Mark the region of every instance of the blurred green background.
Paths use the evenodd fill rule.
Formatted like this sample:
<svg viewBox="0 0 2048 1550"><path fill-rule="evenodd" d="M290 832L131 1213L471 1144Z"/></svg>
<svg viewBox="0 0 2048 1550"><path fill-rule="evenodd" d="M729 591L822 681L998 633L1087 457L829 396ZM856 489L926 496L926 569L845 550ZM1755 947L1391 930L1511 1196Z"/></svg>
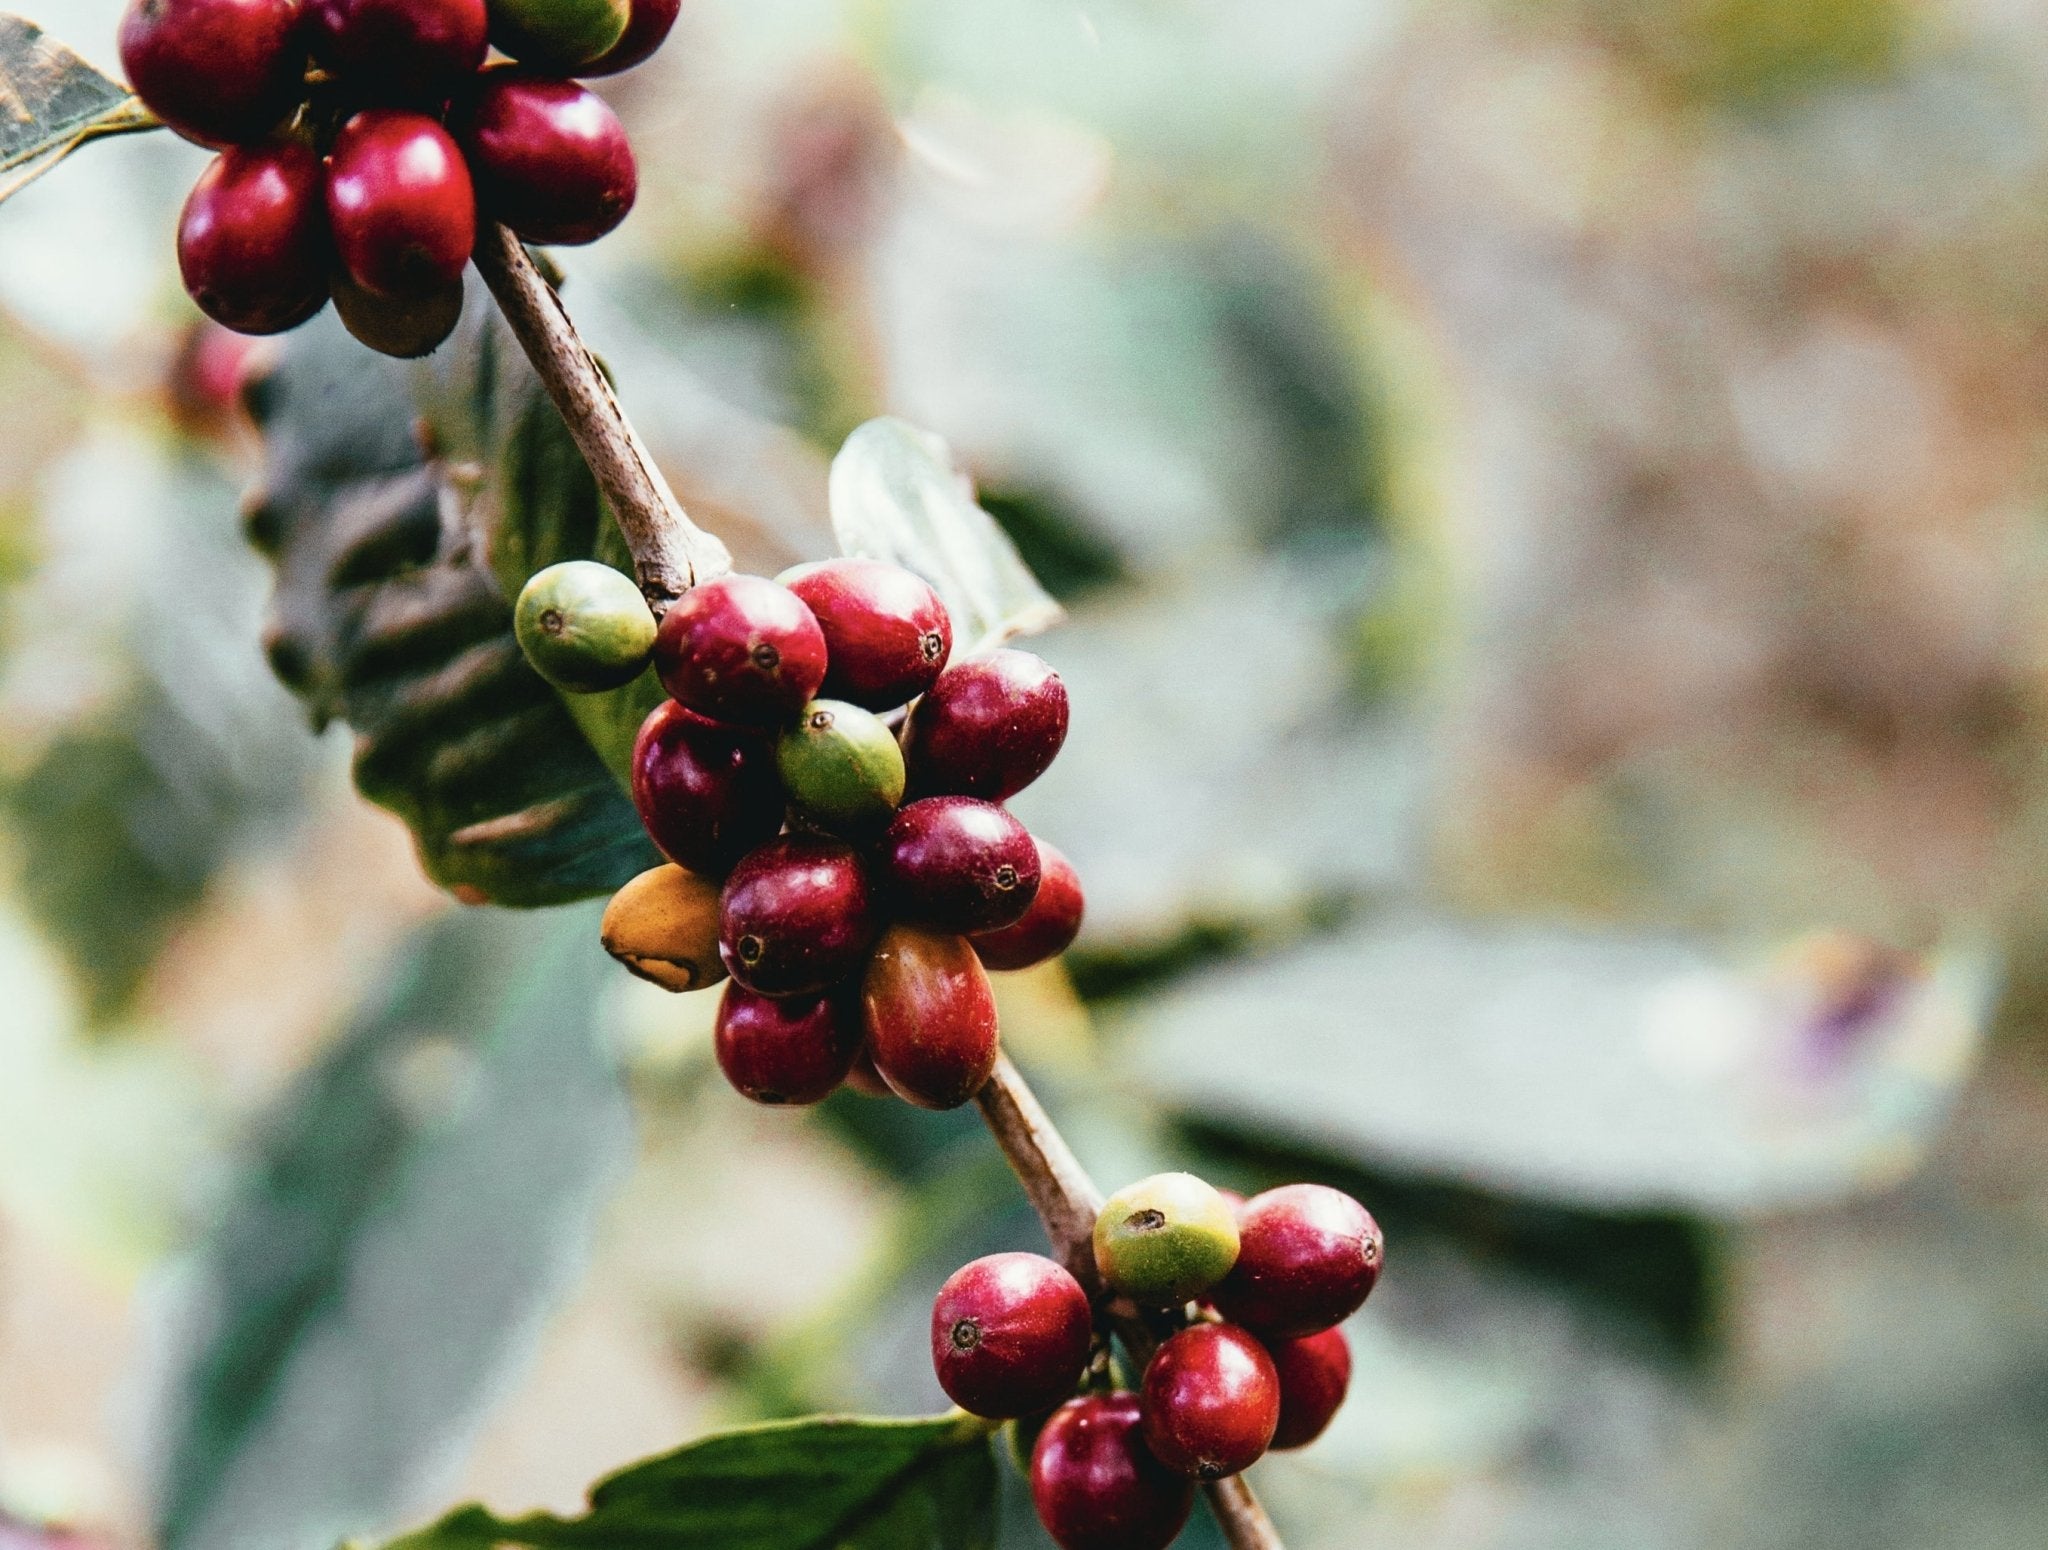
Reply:
<svg viewBox="0 0 2048 1550"><path fill-rule="evenodd" d="M1387 1225L1390 1274L1356 1322L1354 1398L1324 1442L1256 1473L1290 1546L1490 1550L2039 1550L2048 1518L2048 770L2048 9L2032 0L1290 0L691 1L656 62L607 86L641 153L641 205L617 238L563 257L570 301L689 507L758 570L826 552L825 463L849 428L887 411L943 434L1072 621L1040 643L1076 696L1069 751L1017 806L1081 868L1092 914L1069 962L1004 984L1006 1037L1105 1186L1171 1163L1241 1188L1306 1176L1353 1188ZM821 1409L936 1410L921 1324L938 1281L971 1254L1040 1238L975 1121L842 1097L806 1115L750 1109L709 1061L710 1002L629 983L596 953L593 909L465 910L423 880L404 827L351 790L349 729L281 689L264 660L271 576L236 513L264 455L222 395L242 352L196 326L171 265L172 221L203 153L155 135L91 148L0 213L0 1300L0 1512L123 1547L294 1550L416 1521L461 1498L571 1510L594 1475L724 1423ZM102 66L113 64L114 0L43 0L35 18ZM1044 1545L1008 1475L1004 1546Z"/></svg>

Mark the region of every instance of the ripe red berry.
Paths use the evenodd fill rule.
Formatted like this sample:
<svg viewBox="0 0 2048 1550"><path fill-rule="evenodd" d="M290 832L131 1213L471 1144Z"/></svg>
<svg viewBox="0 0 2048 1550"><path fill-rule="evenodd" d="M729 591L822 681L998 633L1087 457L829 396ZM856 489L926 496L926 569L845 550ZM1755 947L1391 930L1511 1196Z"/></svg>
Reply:
<svg viewBox="0 0 2048 1550"><path fill-rule="evenodd" d="M643 62L658 50L667 37L679 13L681 0L632 0L630 17L624 33L616 44L596 60L578 67L577 74L584 78L594 78L623 72Z"/></svg>
<svg viewBox="0 0 2048 1550"><path fill-rule="evenodd" d="M896 565L858 558L833 560L800 567L782 579L812 609L830 649L824 694L875 710L894 709L929 689L951 656L952 630L949 616L934 590L916 574Z"/></svg>
<svg viewBox="0 0 2048 1550"><path fill-rule="evenodd" d="M1069 1272L1049 1258L1030 1253L1002 1253L975 1260L949 1278L934 1301L930 1334L933 1363L941 1387L954 1402L972 1414L990 1419L1009 1419L1043 1413L1071 1395L1087 1364L1092 1336L1092 1313L1087 1295Z"/></svg>
<svg viewBox="0 0 2048 1550"><path fill-rule="evenodd" d="M297 36L300 14L296 0L134 0L125 14L119 32L119 54L129 82L148 108L179 134L203 144L219 146L255 141L277 125L300 101L306 53Z"/></svg>
<svg viewBox="0 0 2048 1550"><path fill-rule="evenodd" d="M1338 1190L1316 1184L1297 1184L1255 1195L1238 1213L1241 1245L1236 1266L1212 1294L1215 1306L1226 1317L1271 1338L1300 1338L1336 1326L1361 1306L1377 1281L1384 1255L1382 1235L1372 1216L1355 1200Z"/></svg>
<svg viewBox="0 0 2048 1550"><path fill-rule="evenodd" d="M974 934L970 939L985 966L992 970L1019 970L1044 962L1064 952L1078 936L1084 913L1084 898L1078 875L1063 853L1043 839L1034 839L1040 861L1040 884L1025 914L1015 922L999 929Z"/></svg>
<svg viewBox="0 0 2048 1550"><path fill-rule="evenodd" d="M1268 1342L1268 1347L1280 1384L1280 1417L1271 1445L1276 1451L1307 1446L1322 1434L1345 1400L1353 1367L1349 1341L1341 1328L1333 1328L1299 1339Z"/></svg>
<svg viewBox="0 0 2048 1550"><path fill-rule="evenodd" d="M753 1101L770 1105L801 1105L815 1103L830 1095L846 1078L858 1052L862 1037L857 1006L842 987L817 996L776 999L761 996L732 981L723 992L715 1028L715 1054L721 1069L734 1088Z"/></svg>
<svg viewBox="0 0 2048 1550"><path fill-rule="evenodd" d="M1280 1415L1281 1393L1277 1371L1267 1351L1248 1331L1233 1325L1203 1323L1181 1331L1160 1346L1145 1374L1142 1398L1145 1438L1154 1456L1167 1467L1197 1480L1215 1480L1240 1472L1264 1454L1272 1440Z"/></svg>
<svg viewBox="0 0 2048 1550"><path fill-rule="evenodd" d="M322 63L356 81L381 86L418 101L421 107L482 65L486 51L488 21L485 0L306 0L306 22L314 54Z"/></svg>
<svg viewBox="0 0 2048 1550"><path fill-rule="evenodd" d="M545 79L512 68L486 70L450 125L469 160L481 209L529 242L570 245L592 242L617 227L633 206L638 184L635 159L624 127L606 102L574 81Z"/></svg>
<svg viewBox="0 0 2048 1550"><path fill-rule="evenodd" d="M966 939L899 924L882 934L862 983L863 1012L871 1056L878 1071L898 1095L920 1107L941 1110L965 1104L989 1080L999 1051L998 1013L986 974Z"/></svg>
<svg viewBox="0 0 2048 1550"><path fill-rule="evenodd" d="M423 296L460 280L474 245L477 212L467 164L447 131L425 114L374 108L353 115L337 134L329 159L327 204L336 252L356 284L374 293L399 300Z"/></svg>
<svg viewBox="0 0 2048 1550"><path fill-rule="evenodd" d="M706 715L737 722L774 723L791 720L817 693L827 670L826 640L809 610L789 589L759 576L733 575L693 587L666 612L656 639L655 664L662 683L677 701Z"/></svg>
<svg viewBox="0 0 2048 1550"><path fill-rule="evenodd" d="M209 317L244 334L273 334L295 326L316 314L327 300L327 247L320 160L309 147L293 141L224 151L204 172L187 198L179 224L177 248L181 274L190 296Z"/></svg>
<svg viewBox="0 0 2048 1550"><path fill-rule="evenodd" d="M857 854L845 843L825 837L789 835L760 846L735 867L720 898L720 954L733 978L762 995L788 996L814 994L856 972L875 937L877 922L868 884Z"/></svg>
<svg viewBox="0 0 2048 1550"><path fill-rule="evenodd" d="M667 700L650 713L637 736L631 760L631 782L634 801L651 838L671 860L705 877L722 878L747 853L776 835L783 822L785 800L775 770L773 742L757 731L712 721Z"/></svg>
<svg viewBox="0 0 2048 1550"><path fill-rule="evenodd" d="M1029 907L1041 883L1038 849L1024 826L1000 806L969 797L947 796L915 801L899 811L884 834L879 861L899 915L943 930L965 934L1015 924Z"/></svg>
<svg viewBox="0 0 2048 1550"><path fill-rule="evenodd" d="M1041 1522L1062 1550L1166 1550L1185 1525L1193 1504L1194 1482L1165 1469L1152 1455L1143 1440L1138 1396L1122 1393L1082 1396L1067 1403L1047 1421L1034 1448L1031 1473L1033 1501Z"/></svg>
<svg viewBox="0 0 2048 1550"><path fill-rule="evenodd" d="M914 795L963 794L1000 802L1026 787L1050 766L1066 737L1069 709L1066 687L1049 665L1032 653L1003 649L950 666L912 710L903 735L910 790Z"/></svg>

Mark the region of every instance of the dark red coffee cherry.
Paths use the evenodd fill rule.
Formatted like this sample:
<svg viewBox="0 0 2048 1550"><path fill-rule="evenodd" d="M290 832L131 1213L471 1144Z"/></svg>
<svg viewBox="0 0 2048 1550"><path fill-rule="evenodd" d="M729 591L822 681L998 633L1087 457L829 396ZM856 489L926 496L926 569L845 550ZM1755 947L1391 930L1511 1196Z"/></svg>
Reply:
<svg viewBox="0 0 2048 1550"><path fill-rule="evenodd" d="M1238 1473L1261 1457L1270 1445L1278 1423L1281 1403L1280 1380L1270 1355L1251 1333L1235 1325L1202 1323L1179 1332L1160 1346L1145 1374L1142 1396L1145 1441L1164 1466L1195 1479L1214 1480Z"/></svg>
<svg viewBox="0 0 2048 1550"><path fill-rule="evenodd" d="M842 986L817 996L774 999L756 994L736 982L729 982L723 992L715 1028L715 1053L721 1070L735 1089L753 1101L769 1105L803 1105L815 1103L830 1095L846 1078L859 1051L862 1037L858 1006Z"/></svg>
<svg viewBox="0 0 2048 1550"><path fill-rule="evenodd" d="M911 794L962 794L1000 802L1026 787L1049 767L1066 738L1069 713L1068 695L1060 678L1044 660L1024 651L1003 649L949 666L912 710L903 735Z"/></svg>
<svg viewBox="0 0 2048 1550"><path fill-rule="evenodd" d="M829 662L824 691L827 697L842 699L872 710L888 710L905 704L931 687L951 656L952 630L949 616L934 590L916 574L896 565L858 558L831 560L800 567L781 578L812 610L828 643Z"/></svg>
<svg viewBox="0 0 2048 1550"><path fill-rule="evenodd" d="M344 270L337 268L330 278L336 310L348 332L360 342L385 355L401 359L416 359L431 353L451 335L460 320L464 302L463 282L457 279L422 295L395 299L377 295L356 285Z"/></svg>
<svg viewBox="0 0 2048 1550"><path fill-rule="evenodd" d="M625 129L612 109L598 96L572 81L545 79L514 69L494 69L484 72L450 126L469 159L481 209L529 242L564 245L588 244L616 228L632 208L637 190L637 167Z"/></svg>
<svg viewBox="0 0 2048 1550"><path fill-rule="evenodd" d="M883 934L867 967L862 986L863 1009L871 1056L878 1071L897 1094L918 1107L939 1110L954 1108L972 1098L990 1078L999 1050L998 1010L984 969L964 938L897 924Z"/></svg>
<svg viewBox="0 0 2048 1550"><path fill-rule="evenodd" d="M1385 1253L1380 1229L1365 1208L1343 1192L1316 1184L1295 1184L1255 1195L1239 1212L1240 1255L1229 1276L1213 1292L1214 1305L1226 1317L1270 1338L1300 1338L1338 1325L1363 1304L1378 1278Z"/></svg>
<svg viewBox="0 0 2048 1550"><path fill-rule="evenodd" d="M816 695L827 670L826 640L808 608L785 587L759 576L733 575L693 587L666 612L656 640L655 665L663 685L676 700L704 714L735 722L776 723L789 721Z"/></svg>
<svg viewBox="0 0 2048 1550"><path fill-rule="evenodd" d="M244 334L273 334L299 325L317 313L327 300L327 247L320 160L308 146L293 142L226 150L204 171L187 200L179 223L177 247L181 276L194 302L212 319Z"/></svg>
<svg viewBox="0 0 2048 1550"><path fill-rule="evenodd" d="M626 30L618 42L598 59L578 67L577 74L585 79L620 73L641 64L658 50L667 37L679 13L681 0L633 0Z"/></svg>
<svg viewBox="0 0 2048 1550"><path fill-rule="evenodd" d="M930 1335L934 1368L943 1391L962 1409L987 1419L1010 1419L1041 1414L1071 1396L1089 1360L1093 1318L1088 1297L1074 1277L1058 1263L1034 1253L1001 1253L976 1260L956 1272L943 1286L933 1306Z"/></svg>
<svg viewBox="0 0 2048 1550"><path fill-rule="evenodd" d="M1063 853L1043 839L1034 839L1040 862L1040 884L1024 916L1009 926L972 935L970 939L986 967L992 970L1019 970L1045 962L1064 952L1077 937L1084 915L1084 898L1078 875Z"/></svg>
<svg viewBox="0 0 2048 1550"><path fill-rule="evenodd" d="M424 106L482 65L486 51L488 21L485 0L306 0L306 23L315 58L358 84L383 88Z"/></svg>
<svg viewBox="0 0 2048 1550"><path fill-rule="evenodd" d="M1062 1550L1166 1550L1185 1525L1193 1505L1194 1482L1165 1468L1152 1456L1143 1438L1138 1396L1121 1392L1078 1397L1056 1411L1041 1431L1033 1453L1031 1477L1033 1499L1040 1521Z"/></svg>
<svg viewBox="0 0 2048 1550"><path fill-rule="evenodd" d="M899 811L884 834L879 857L898 914L949 932L966 933L1000 928L1022 919L1041 883L1038 848L1023 825L1000 806L969 797L945 796L915 801Z"/></svg>
<svg viewBox="0 0 2048 1550"><path fill-rule="evenodd" d="M715 722L666 700L647 717L637 736L631 760L631 784L635 804L651 838L671 860L700 875L721 879L743 856L779 833L786 805L775 769L773 742L757 730Z"/></svg>
<svg viewBox="0 0 2048 1550"><path fill-rule="evenodd" d="M856 972L875 937L877 921L866 877L855 851L843 842L819 836L789 835L760 846L734 867L720 899L720 954L734 980L765 996L795 996L816 993Z"/></svg>
<svg viewBox="0 0 2048 1550"><path fill-rule="evenodd" d="M296 0L132 0L119 31L119 54L129 82L146 106L175 131L189 139L214 147L255 141L281 122L300 100L306 55L298 36L300 13Z"/></svg>
<svg viewBox="0 0 2048 1550"><path fill-rule="evenodd" d="M426 296L460 280L474 245L477 212L467 163L447 131L424 114L388 109L369 109L353 115L337 134L329 159L327 206L337 256L358 286L396 300Z"/></svg>
<svg viewBox="0 0 2048 1550"><path fill-rule="evenodd" d="M1280 1418L1271 1445L1277 1451L1307 1446L1322 1434L1344 1402L1351 1377L1352 1357L1348 1340L1341 1328L1332 1328L1304 1338L1268 1342L1268 1350L1278 1375L1280 1390Z"/></svg>

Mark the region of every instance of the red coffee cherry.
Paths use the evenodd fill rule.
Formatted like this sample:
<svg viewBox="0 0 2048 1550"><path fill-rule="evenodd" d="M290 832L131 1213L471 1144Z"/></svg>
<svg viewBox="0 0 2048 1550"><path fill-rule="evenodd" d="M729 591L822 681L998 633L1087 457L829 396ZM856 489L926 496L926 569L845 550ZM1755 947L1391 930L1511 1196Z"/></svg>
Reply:
<svg viewBox="0 0 2048 1550"><path fill-rule="evenodd" d="M1131 1393L1080 1396L1063 1406L1045 1423L1033 1452L1031 1475L1033 1500L1042 1525L1063 1550L1165 1550L1185 1527L1195 1495L1193 1482L1166 1469L1152 1455L1143 1440L1139 1399Z"/></svg>
<svg viewBox="0 0 2048 1550"><path fill-rule="evenodd" d="M461 318L465 292L459 279L417 297L389 298L362 289L339 268L329 278L337 313L347 330L355 339L380 353L399 359L416 359L431 353L452 334Z"/></svg>
<svg viewBox="0 0 2048 1550"><path fill-rule="evenodd" d="M772 741L758 731L712 721L667 700L650 713L637 736L631 760L631 784L635 804L651 838L671 860L705 877L722 878L746 854L778 834L784 818L784 797L776 774Z"/></svg>
<svg viewBox="0 0 2048 1550"><path fill-rule="evenodd" d="M999 802L1025 788L1051 765L1067 734L1069 707L1065 686L1049 665L1032 653L1003 649L950 666L912 710L903 735L910 790L914 795L961 794Z"/></svg>
<svg viewBox="0 0 2048 1550"><path fill-rule="evenodd" d="M843 988L837 987L821 995L778 999L761 996L732 981L722 994L715 1030L715 1054L721 1069L734 1088L749 1099L767 1105L803 1105L815 1103L830 1095L846 1078L859 1051L862 1036L857 1006Z"/></svg>
<svg viewBox="0 0 2048 1550"><path fill-rule="evenodd" d="M188 293L203 312L216 321L245 334L273 334L296 326L316 314L327 301L327 247L320 160L309 147L293 141L224 151L204 172L186 201L179 224L177 246L181 274Z"/></svg>
<svg viewBox="0 0 2048 1550"><path fill-rule="evenodd" d="M1358 1202L1338 1190L1315 1184L1295 1184L1254 1196L1239 1212L1241 1252L1231 1272L1212 1294L1215 1306L1226 1317L1270 1338L1299 1338L1336 1326L1361 1306L1377 1281L1385 1253L1378 1224Z"/></svg>
<svg viewBox="0 0 2048 1550"><path fill-rule="evenodd" d="M737 722L774 723L790 721L816 695L825 677L827 658L825 639L809 609L788 589L761 576L732 575L694 587L670 608L662 621L655 648L655 664L662 683L677 701L706 715Z"/></svg>
<svg viewBox="0 0 2048 1550"><path fill-rule="evenodd" d="M999 1049L998 1013L986 974L966 939L900 924L882 934L862 983L863 1012L872 1060L894 1092L916 1106L937 1110L952 1109L974 1097L992 1074Z"/></svg>
<svg viewBox="0 0 2048 1550"><path fill-rule="evenodd" d="M425 106L461 78L478 70L485 58L488 22L485 0L306 0L306 25L316 59L356 81L390 89Z"/></svg>
<svg viewBox="0 0 2048 1550"><path fill-rule="evenodd" d="M609 105L574 81L543 79L512 68L485 71L450 126L468 157L481 209L529 242L564 245L588 244L616 228L632 208L637 190L637 167L625 129Z"/></svg>
<svg viewBox="0 0 2048 1550"><path fill-rule="evenodd" d="M878 927L867 881L855 851L843 842L823 837L791 835L764 844L736 865L720 898L720 955L734 979L763 996L813 995L857 971Z"/></svg>
<svg viewBox="0 0 2048 1550"><path fill-rule="evenodd" d="M961 1409L990 1420L1038 1415L1071 1396L1088 1362L1092 1335L1092 1314L1088 1297L1070 1272L1046 1257L1027 1253L1001 1253L976 1260L953 1274L943 1286L933 1306L930 1335L934 1367L942 1389Z"/></svg>
<svg viewBox="0 0 2048 1550"><path fill-rule="evenodd" d="M1167 1467L1197 1480L1216 1480L1242 1471L1265 1453L1274 1435L1282 1406L1279 1378L1271 1357L1255 1337L1235 1325L1204 1323L1179 1332L1160 1346L1144 1377L1142 1400L1145 1438L1154 1456Z"/></svg>
<svg viewBox="0 0 2048 1550"><path fill-rule="evenodd" d="M863 1096L880 1099L894 1099L896 1095L876 1069L870 1052L864 1041L846 1078L846 1086Z"/></svg>
<svg viewBox="0 0 2048 1550"><path fill-rule="evenodd" d="M967 933L1009 926L1022 918L1040 887L1040 857L1031 836L1021 823L999 806L970 797L930 797L903 807L889 825L881 844L880 863L900 915L949 932Z"/></svg>
<svg viewBox="0 0 2048 1550"><path fill-rule="evenodd" d="M812 610L827 641L830 659L823 693L874 710L894 709L930 688L945 666L953 646L950 618L934 590L917 575L899 566L858 558L826 561L800 567L781 578Z"/></svg>
<svg viewBox="0 0 2048 1550"><path fill-rule="evenodd" d="M119 54L129 82L148 108L179 134L198 143L216 147L258 140L288 115L300 101L307 54L297 36L300 14L296 0L132 0L119 30Z"/></svg>
<svg viewBox="0 0 2048 1550"><path fill-rule="evenodd" d="M353 115L337 134L329 159L327 206L336 252L356 284L374 293L397 299L422 297L460 280L474 245L477 212L468 167L452 138L436 121L420 113L372 108Z"/></svg>
<svg viewBox="0 0 2048 1550"><path fill-rule="evenodd" d="M632 0L631 13L625 32L613 47L597 59L578 67L577 74L583 78L595 78L623 72L643 62L659 49L671 30L679 12L681 0Z"/></svg>
<svg viewBox="0 0 2048 1550"><path fill-rule="evenodd" d="M1084 898L1078 875L1063 853L1043 839L1034 839L1040 862L1040 884L1025 914L1011 925L969 937L984 965L993 971L1021 970L1052 959L1066 950L1077 937L1084 915Z"/></svg>
<svg viewBox="0 0 2048 1550"><path fill-rule="evenodd" d="M1280 1390L1280 1418L1271 1445L1276 1451L1308 1446L1323 1433L1345 1400L1352 1371L1352 1358L1348 1340L1341 1328L1333 1328L1300 1339L1269 1342L1268 1349L1278 1375Z"/></svg>

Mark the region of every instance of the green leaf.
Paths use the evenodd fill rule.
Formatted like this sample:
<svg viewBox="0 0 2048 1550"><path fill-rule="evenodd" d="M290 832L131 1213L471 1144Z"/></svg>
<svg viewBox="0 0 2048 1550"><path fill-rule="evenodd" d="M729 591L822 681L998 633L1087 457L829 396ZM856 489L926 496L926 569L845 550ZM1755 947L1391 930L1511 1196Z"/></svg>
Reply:
<svg viewBox="0 0 2048 1550"><path fill-rule="evenodd" d="M0 14L0 172L29 167L27 174L0 185L1 200L85 141L100 136L160 127L127 88L103 75L65 46L47 37L37 25L17 16Z"/></svg>
<svg viewBox="0 0 2048 1550"><path fill-rule="evenodd" d="M623 1550L986 1550L994 1544L995 1465L986 1425L958 1414L917 1420L816 1417L760 1425L714 1435L617 1473L592 1488L588 1513L570 1520L543 1513L507 1521L476 1505L460 1508L431 1527L392 1542L385 1550L488 1550L497 1546Z"/></svg>

